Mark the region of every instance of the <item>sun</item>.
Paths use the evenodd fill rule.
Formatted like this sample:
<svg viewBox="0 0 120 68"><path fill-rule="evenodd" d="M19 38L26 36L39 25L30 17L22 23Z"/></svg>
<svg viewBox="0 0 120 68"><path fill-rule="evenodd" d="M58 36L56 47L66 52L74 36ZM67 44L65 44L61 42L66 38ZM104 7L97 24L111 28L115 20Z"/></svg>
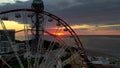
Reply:
<svg viewBox="0 0 120 68"><path fill-rule="evenodd" d="M60 36L64 35L64 33L59 32L54 35Z"/></svg>

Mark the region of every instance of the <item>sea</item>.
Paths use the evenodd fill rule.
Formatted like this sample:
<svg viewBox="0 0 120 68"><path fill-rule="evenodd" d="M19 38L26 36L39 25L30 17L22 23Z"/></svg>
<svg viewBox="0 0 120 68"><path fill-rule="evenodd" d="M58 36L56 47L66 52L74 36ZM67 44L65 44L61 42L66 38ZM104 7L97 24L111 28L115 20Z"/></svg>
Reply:
<svg viewBox="0 0 120 68"><path fill-rule="evenodd" d="M88 54L95 55L95 54L101 56L99 55L104 56L106 56L104 55L111 57L109 56L113 57L117 57L120 58L120 36L118 35L93 35L89 36L79 36L79 38L80 38L82 42L84 47L86 50ZM92 53L89 53L90 52Z"/></svg>
<svg viewBox="0 0 120 68"><path fill-rule="evenodd" d="M95 55L99 56L103 56L116 57L120 58L120 35L79 35L79 37L82 43L84 48L86 51L88 55L97 56ZM70 42L68 38L68 40L64 40L64 41L69 43L71 45L75 45L71 43L75 43L71 41ZM47 37L47 39L51 40L53 38ZM67 35L66 39L68 37ZM23 37L18 37L21 38Z"/></svg>

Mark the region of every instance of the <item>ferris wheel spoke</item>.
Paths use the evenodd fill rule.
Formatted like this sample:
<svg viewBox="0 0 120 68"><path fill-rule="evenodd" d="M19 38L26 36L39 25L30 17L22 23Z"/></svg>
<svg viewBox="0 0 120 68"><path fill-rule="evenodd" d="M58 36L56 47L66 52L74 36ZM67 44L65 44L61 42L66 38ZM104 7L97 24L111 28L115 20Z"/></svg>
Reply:
<svg viewBox="0 0 120 68"><path fill-rule="evenodd" d="M49 46L47 50L46 49L46 53L47 55L43 58L42 63L44 63L43 67L44 65L45 67L45 64L49 61L47 61L50 55L53 48L55 44L55 41L52 41ZM46 61L45 62L45 60L46 60Z"/></svg>
<svg viewBox="0 0 120 68"><path fill-rule="evenodd" d="M64 54L64 50L62 49L61 49L56 53L55 53L51 60L53 61L49 61L49 62L46 66L45 68L51 67L52 66L56 63L59 58L60 60L60 58L62 54L63 52ZM66 49L65 47L64 49Z"/></svg>
<svg viewBox="0 0 120 68"><path fill-rule="evenodd" d="M48 55L50 60L47 59L46 62L50 62L45 65L45 68L47 68L50 67L52 65L53 67L54 63L56 63L58 59L60 58L61 55L61 56L65 49L67 48L67 46L65 46L65 44L61 44L64 45L62 48L57 51L57 53L54 54L52 54L52 52L50 52L50 54ZM51 57L51 55L54 55ZM51 58L50 57L51 57ZM51 61L50 61L51 60Z"/></svg>
<svg viewBox="0 0 120 68"><path fill-rule="evenodd" d="M45 52L49 55L52 50L53 46L54 48L55 43L55 39L51 42L50 43L47 50L46 51L48 52ZM55 33L56 33L60 30L59 26ZM45 58L43 59L45 60ZM47 58L46 57L46 59L47 59ZM43 61L42 60L42 62L43 62ZM47 62L45 62L45 63L46 63Z"/></svg>
<svg viewBox="0 0 120 68"><path fill-rule="evenodd" d="M23 12L23 17L24 15L23 21L25 24L24 23L24 28L25 40L26 51L26 55L27 53L31 53L30 48L31 48L29 42L30 38L29 33L28 29L29 31L28 24L27 17L25 12ZM28 68L31 68L32 66L31 60L31 56L29 54L26 58L27 60L27 64Z"/></svg>
<svg viewBox="0 0 120 68"><path fill-rule="evenodd" d="M1 61L6 65L8 66L6 67L12 68L4 59L0 58Z"/></svg>
<svg viewBox="0 0 120 68"><path fill-rule="evenodd" d="M28 67L29 68L53 68L55 64L57 68L59 65L63 67L67 64L73 64L69 62L74 62L75 58L79 55L81 56L82 48L81 43L78 37L66 22L65 22L61 19L54 15L44 11L42 12L36 11L38 10L30 9L19 9L17 10L7 11L1 14L11 13L12 11L14 15L14 13L22 12L22 18L15 18L15 20L22 20L22 22L24 25L23 30L17 31L15 33L21 32L24 36L25 39L19 43L24 43L25 46L24 51L22 51L22 55L21 55L19 55L19 51L20 51L23 49L16 51L13 46L12 48L11 46L11 50L12 49L14 54L17 59L18 63L20 66L20 68ZM42 15L39 16L40 25L39 25L38 32L39 36L37 38L36 36L36 32L37 28L35 26L36 21L35 20L36 16L34 15L37 13ZM70 57L67 57L67 59L63 59L65 60L61 59L67 56L69 53L66 51L70 49L70 55L71 53ZM65 34L63 36L61 35L56 35L59 33L66 33L66 35L72 35L70 36L64 36ZM6 25L5 27L4 23L1 23L2 27L6 30ZM10 38L9 36L5 30L4 34L7 36L7 34L9 39ZM10 40L8 40L9 43L11 43L11 45L16 45L10 42L12 41ZM28 13L33 15L31 17L29 16L28 18ZM51 27L52 24L55 27ZM77 51L80 51L80 53L77 53ZM21 56L25 57L23 58L21 58ZM5 59L4 61L8 63ZM74 49L75 47L76 51ZM41 25L40 23L42 23ZM36 41L37 39L37 43ZM73 50L72 48L73 46ZM52 19L49 19L50 18ZM45 26L46 25L48 26ZM24 64L25 63L27 64Z"/></svg>
<svg viewBox="0 0 120 68"><path fill-rule="evenodd" d="M55 56L53 53L53 48L55 44L55 42L51 42L49 49L48 51L47 49L46 56L45 54L43 61L42 59L42 63L45 63L41 65L42 67L45 68L46 65L51 61L53 61L53 59L50 60L50 56L52 58L56 57ZM52 54L52 57L51 56ZM45 67L43 67L43 66L44 66Z"/></svg>
<svg viewBox="0 0 120 68"><path fill-rule="evenodd" d="M10 46L14 53L21 67L21 68L25 68L24 67L21 60L20 59L16 51L13 46L14 44L12 42L10 37L9 36L8 32L5 30L7 30L3 21L1 19L0 22L4 31L4 32L6 35L9 42Z"/></svg>
<svg viewBox="0 0 120 68"><path fill-rule="evenodd" d="M64 50L63 52L60 50L55 54L57 55L53 55L55 56L51 58L56 58L51 60L54 60L50 62L46 60L46 62L48 62L50 63L46 65L45 64L46 68L50 66L48 65L54 65L51 63L55 62L54 63L58 60L57 57L59 54L60 56L62 52L63 54ZM60 28L60 29L56 31L56 33L59 32L63 31L62 30L62 28ZM63 40L59 38L61 37L58 38L59 42L62 43L64 42L62 41L59 40ZM49 56L51 55L51 51L49 51L48 57ZM65 46L67 44L62 44L62 46L64 45ZM65 47L61 47L65 49L67 49ZM49 49L51 50L53 49ZM57 38L57 37L56 36L56 38Z"/></svg>

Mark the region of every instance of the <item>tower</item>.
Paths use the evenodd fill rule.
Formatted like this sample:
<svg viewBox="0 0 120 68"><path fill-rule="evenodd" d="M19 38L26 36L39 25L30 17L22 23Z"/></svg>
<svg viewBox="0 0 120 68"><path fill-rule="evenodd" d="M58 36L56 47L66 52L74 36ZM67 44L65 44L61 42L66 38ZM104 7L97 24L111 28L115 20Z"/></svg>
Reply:
<svg viewBox="0 0 120 68"><path fill-rule="evenodd" d="M41 49L43 46L44 39L43 39L44 38L44 17L43 14L37 13L37 12L35 13L35 21L33 22L34 24L33 26L34 26L33 29L35 29L35 35L34 36L35 36L35 39L36 41L35 42L36 44L30 46L34 49L31 49L33 53L35 52L36 53L38 52L37 49ZM38 10L37 11L40 11L43 12L44 11L44 5L43 5L43 1L42 0L33 0L33 3L32 3L32 9ZM41 43L39 44L39 43ZM34 42L33 43L34 43ZM40 45L41 44L41 45Z"/></svg>
<svg viewBox="0 0 120 68"><path fill-rule="evenodd" d="M42 12L44 9L43 1L41 0L33 0L32 7L32 8L41 10Z"/></svg>

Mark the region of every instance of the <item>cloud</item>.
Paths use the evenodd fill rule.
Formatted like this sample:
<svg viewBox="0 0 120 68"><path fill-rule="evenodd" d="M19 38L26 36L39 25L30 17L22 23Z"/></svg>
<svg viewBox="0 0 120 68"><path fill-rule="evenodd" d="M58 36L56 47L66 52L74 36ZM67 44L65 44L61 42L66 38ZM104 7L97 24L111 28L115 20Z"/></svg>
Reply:
<svg viewBox="0 0 120 68"><path fill-rule="evenodd" d="M7 4L15 4L17 2L25 2L29 0L0 0L0 6L3 6Z"/></svg>
<svg viewBox="0 0 120 68"><path fill-rule="evenodd" d="M24 24L19 24L18 22L14 21L3 21L5 26L6 26L6 29L15 29L16 31L19 30L24 29ZM0 25L0 29L3 29L2 25L1 27ZM11 23L11 24L10 25L10 23ZM28 26L29 26L29 25L28 24Z"/></svg>
<svg viewBox="0 0 120 68"><path fill-rule="evenodd" d="M115 31L113 30L118 31L120 30L120 24L107 24L105 25L100 25L95 28L98 30L112 30Z"/></svg>
<svg viewBox="0 0 120 68"><path fill-rule="evenodd" d="M96 27L95 26L83 24L84 25L72 25L71 28L76 29L88 29Z"/></svg>
<svg viewBox="0 0 120 68"><path fill-rule="evenodd" d="M30 8L31 6L31 1L24 1L26 2L19 1L15 1L17 2L13 4L9 3L4 4L6 5L0 6L0 11L5 11L15 9L26 8Z"/></svg>
<svg viewBox="0 0 120 68"><path fill-rule="evenodd" d="M103 32L103 30L108 31L106 30L111 31L111 30L114 31L119 31L120 29L120 24L111 24L97 25L92 25L83 24L79 25L71 25L71 29L72 27L74 30L78 30L82 31L80 30L84 31L82 30L87 31L98 31L102 30Z"/></svg>
<svg viewBox="0 0 120 68"><path fill-rule="evenodd" d="M107 24L109 25L107 25L98 26L104 28L111 27L120 27L120 24L109 24L111 25Z"/></svg>
<svg viewBox="0 0 120 68"><path fill-rule="evenodd" d="M79 31L80 30L97 30L95 29L100 30L118 30L120 29L119 26L115 26L119 24L120 24L120 0L51 0L53 1L49 0L43 0L45 5L45 11L51 12L51 13L56 15L64 20L69 24L70 24L71 27ZM30 1L24 1L26 2L21 1L17 1L17 2L13 4L7 3L6 5L2 6L0 6L0 11L13 9L20 8L31 8L31 6L32 0L28 0ZM86 27L88 28L83 28L82 29L83 25L87 25ZM91 27L91 28L88 27L92 26Z"/></svg>
<svg viewBox="0 0 120 68"><path fill-rule="evenodd" d="M120 19L119 21L120 15L120 8L119 10L120 6L120 1L118 0L108 0L110 1L106 0L92 0L92 2L87 0L85 0L81 6L81 4L77 5L67 8L64 9L60 11L55 12L59 14L58 15L67 21L71 24L73 23L73 24L77 23L75 24L86 24L84 23L89 24L98 24L113 23L120 23ZM81 2L80 0L78 1Z"/></svg>

